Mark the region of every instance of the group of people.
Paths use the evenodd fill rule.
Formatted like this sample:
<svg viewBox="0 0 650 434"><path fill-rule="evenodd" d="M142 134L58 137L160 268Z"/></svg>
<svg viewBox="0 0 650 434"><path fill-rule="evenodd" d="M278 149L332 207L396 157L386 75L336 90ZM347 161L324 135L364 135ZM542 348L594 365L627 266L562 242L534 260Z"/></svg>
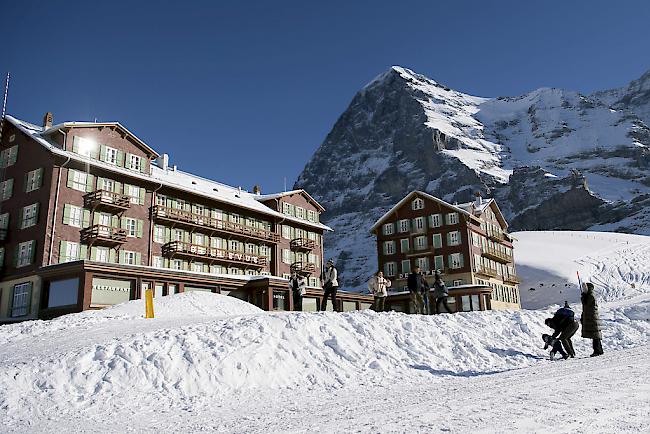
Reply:
<svg viewBox="0 0 650 434"><path fill-rule="evenodd" d="M436 270L433 286L433 294L431 294L430 287L419 267L417 265L412 272L408 275L407 284L416 314L431 314L432 310L430 307L430 296L433 296L435 309L433 313L441 313L443 306L449 314L451 312L447 300L449 294L444 282L441 277L440 273ZM387 291L391 284L389 280L383 277L383 272L379 270L370 280L367 287L374 296L374 304L373 309L378 312L385 311L385 300L387 296Z"/></svg>
<svg viewBox="0 0 650 434"><path fill-rule="evenodd" d="M332 306L336 308L336 295L339 287L338 276L338 272L334 265L333 260L329 259L323 274L323 287L324 295L317 309L321 311L326 311L327 302L328 298L331 299ZM292 273L287 286L292 290L293 298L294 310L302 311L302 301L306 292L307 282L306 277L295 272Z"/></svg>
<svg viewBox="0 0 650 434"><path fill-rule="evenodd" d="M558 352L565 359L575 357L576 354L571 339L575 334L579 327L579 322L575 318L575 314L566 301L564 306L556 312L553 317L545 320L545 324L554 330L553 335L543 334L542 337L545 343L544 349L551 347L550 357L552 361ZM582 285L581 301L583 310L580 322L582 326L582 337L593 340L593 352L590 357L603 355L602 338L599 321L598 306L594 294L594 285L588 281Z"/></svg>

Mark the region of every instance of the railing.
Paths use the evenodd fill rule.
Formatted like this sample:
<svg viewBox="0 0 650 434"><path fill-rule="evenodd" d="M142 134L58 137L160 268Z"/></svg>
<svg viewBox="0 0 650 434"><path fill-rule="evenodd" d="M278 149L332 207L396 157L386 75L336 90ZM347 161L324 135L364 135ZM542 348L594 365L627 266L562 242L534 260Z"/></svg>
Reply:
<svg viewBox="0 0 650 434"><path fill-rule="evenodd" d="M126 230L98 224L81 230L81 241L85 243L95 243L118 244L126 242L127 238Z"/></svg>
<svg viewBox="0 0 650 434"><path fill-rule="evenodd" d="M475 273L481 275L488 277L497 277L497 271L494 269L482 267L475 270Z"/></svg>
<svg viewBox="0 0 650 434"><path fill-rule="evenodd" d="M503 283L508 283L516 285L521 283L521 279L518 276L514 275L510 274L512 275L504 276L503 281L505 282Z"/></svg>
<svg viewBox="0 0 650 434"><path fill-rule="evenodd" d="M512 256L497 249L492 247L483 247L482 252L483 256L484 256L499 262L508 263L514 261Z"/></svg>
<svg viewBox="0 0 650 434"><path fill-rule="evenodd" d="M505 239L504 235L502 232L494 231L490 231L488 232L487 233L487 237L495 241L504 241Z"/></svg>
<svg viewBox="0 0 650 434"><path fill-rule="evenodd" d="M156 205L152 209L152 217L162 219L185 223L231 234L238 234L247 237L255 238L266 241L279 242L279 235L273 232L258 228L228 221L190 212L190 211L183 210Z"/></svg>
<svg viewBox="0 0 650 434"><path fill-rule="evenodd" d="M263 267L268 264L268 259L263 256L205 246L179 241L172 241L162 246L162 254L168 257L177 255L181 255L204 258L210 260L226 262L235 262L254 266Z"/></svg>
<svg viewBox="0 0 650 434"><path fill-rule="evenodd" d="M87 207L94 207L103 206L121 209L124 210L130 208L130 197L126 195L104 190L98 190L84 195L84 205Z"/></svg>
<svg viewBox="0 0 650 434"><path fill-rule="evenodd" d="M7 229L0 229L0 241L5 241L7 239L8 231Z"/></svg>
<svg viewBox="0 0 650 434"><path fill-rule="evenodd" d="M305 262L294 262L290 267L291 272L302 273L311 273L315 272L315 265L311 263Z"/></svg>
<svg viewBox="0 0 650 434"><path fill-rule="evenodd" d="M295 238L290 241L290 248L293 250L311 250L315 249L316 245L315 241L307 238Z"/></svg>

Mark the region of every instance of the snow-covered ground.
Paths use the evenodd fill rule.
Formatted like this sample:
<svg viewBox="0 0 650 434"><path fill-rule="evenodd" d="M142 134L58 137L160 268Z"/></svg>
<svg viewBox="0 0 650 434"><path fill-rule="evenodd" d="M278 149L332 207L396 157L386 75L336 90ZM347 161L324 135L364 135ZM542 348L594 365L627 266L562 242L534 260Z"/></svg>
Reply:
<svg viewBox="0 0 650 434"><path fill-rule="evenodd" d="M156 319L145 320L140 299L106 310L70 315L47 322L37 321L0 327L0 424L3 432L115 432L144 431L301 432L305 431L336 432L508 431L648 431L648 422L650 371L650 301L602 307L606 356L589 360L590 342L577 338L575 344L580 359L551 362L542 348L543 319L553 311L479 312L432 316L372 312L330 313L267 313L237 299L209 293L189 293L166 297L156 302Z"/></svg>
<svg viewBox="0 0 650 434"><path fill-rule="evenodd" d="M520 287L523 308L535 309L560 304L566 300L572 303L579 302L580 296L576 273L579 272L582 280L588 280L594 283L598 298L608 302L629 300L650 295L650 237L646 236L604 232L541 231L513 233L517 271L522 279Z"/></svg>

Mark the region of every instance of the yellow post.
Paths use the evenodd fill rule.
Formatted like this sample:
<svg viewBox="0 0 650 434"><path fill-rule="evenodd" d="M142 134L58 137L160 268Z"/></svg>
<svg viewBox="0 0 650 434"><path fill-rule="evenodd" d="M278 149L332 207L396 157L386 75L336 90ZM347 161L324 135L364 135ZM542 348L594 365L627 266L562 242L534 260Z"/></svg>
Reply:
<svg viewBox="0 0 650 434"><path fill-rule="evenodd" d="M146 289L145 294L146 314L146 318L154 318L153 297L153 290L151 289Z"/></svg>

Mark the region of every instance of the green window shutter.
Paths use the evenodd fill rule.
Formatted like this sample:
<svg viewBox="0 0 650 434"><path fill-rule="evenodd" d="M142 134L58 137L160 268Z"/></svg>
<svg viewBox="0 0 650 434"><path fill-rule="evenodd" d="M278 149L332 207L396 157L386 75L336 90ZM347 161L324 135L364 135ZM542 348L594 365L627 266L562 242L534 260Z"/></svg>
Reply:
<svg viewBox="0 0 650 434"><path fill-rule="evenodd" d="M145 195L146 191L145 188L141 187L139 190L139 203L140 205L144 205L145 201Z"/></svg>
<svg viewBox="0 0 650 434"><path fill-rule="evenodd" d="M102 161L106 161L106 146L105 144L101 144L100 147L100 151L99 160Z"/></svg>
<svg viewBox="0 0 650 434"><path fill-rule="evenodd" d="M29 173L25 173L23 177L24 178L23 183L23 192L27 192L28 188L29 177L28 174Z"/></svg>
<svg viewBox="0 0 650 434"><path fill-rule="evenodd" d="M70 224L70 219L71 205L69 204L64 204L63 217L63 224L68 225Z"/></svg>
<svg viewBox="0 0 650 434"><path fill-rule="evenodd" d="M90 225L90 210L83 210L83 216L82 227L85 228L89 227Z"/></svg>
<svg viewBox="0 0 650 434"><path fill-rule="evenodd" d="M120 250L119 253L119 262L120 264L124 264L125 262L125 256L124 251Z"/></svg>
<svg viewBox="0 0 650 434"><path fill-rule="evenodd" d="M124 162L124 152L120 150L118 150L117 153L117 165L119 166L123 166Z"/></svg>
<svg viewBox="0 0 650 434"><path fill-rule="evenodd" d="M138 219L137 222L137 234L136 234L138 238L142 238L143 234L143 221Z"/></svg>
<svg viewBox="0 0 650 434"><path fill-rule="evenodd" d="M32 241L31 242L31 247L30 264L33 264L36 252L36 241L34 240Z"/></svg>
<svg viewBox="0 0 650 434"><path fill-rule="evenodd" d="M94 190L94 175L90 174L87 175L86 190L88 192L90 192Z"/></svg>
<svg viewBox="0 0 650 434"><path fill-rule="evenodd" d="M124 162L124 167L128 169L131 169L131 155L133 154L127 153L126 154L126 159Z"/></svg>
<svg viewBox="0 0 650 434"><path fill-rule="evenodd" d="M73 178L75 170L71 169L67 169L67 174L68 172L67 179L67 186L68 188L72 188L73 186Z"/></svg>
<svg viewBox="0 0 650 434"><path fill-rule="evenodd" d="M123 184L119 182L115 182L114 185L114 192L120 194L122 193Z"/></svg>
<svg viewBox="0 0 650 434"><path fill-rule="evenodd" d="M93 225L95 225L99 224L100 219L100 215L98 213L94 213L93 216Z"/></svg>
<svg viewBox="0 0 650 434"><path fill-rule="evenodd" d="M451 234L449 231L447 234L447 245L451 245Z"/></svg>
<svg viewBox="0 0 650 434"><path fill-rule="evenodd" d="M67 241L60 241L59 252L58 262L61 263L66 262L67 258L65 257L65 253L67 249Z"/></svg>
<svg viewBox="0 0 650 434"><path fill-rule="evenodd" d="M185 270L189 270L189 265L188 261L182 261L182 269Z"/></svg>
<svg viewBox="0 0 650 434"><path fill-rule="evenodd" d="M143 173L147 173L148 171L148 166L149 162L147 159L143 158L142 159L140 169L141 172Z"/></svg>
<svg viewBox="0 0 650 434"><path fill-rule="evenodd" d="M118 216L112 216L111 219L111 226L115 228L118 228L120 223L119 218Z"/></svg>
<svg viewBox="0 0 650 434"><path fill-rule="evenodd" d="M73 138L72 151L75 153L79 153L79 139L77 136L73 136Z"/></svg>
<svg viewBox="0 0 650 434"><path fill-rule="evenodd" d="M38 224L39 219L40 215L39 216L40 208L40 202L37 202L35 207L34 214L35 217L34 218L35 224Z"/></svg>
<svg viewBox="0 0 650 434"><path fill-rule="evenodd" d="M19 250L18 252L18 247L17 245L14 249L13 256L13 264L15 268L18 264L18 256Z"/></svg>
<svg viewBox="0 0 650 434"><path fill-rule="evenodd" d="M460 253L459 255L459 259L460 267L464 267L464 257L463 253Z"/></svg>
<svg viewBox="0 0 650 434"><path fill-rule="evenodd" d="M120 225L121 229L127 229L127 225L126 223L127 221L125 217L122 217L120 220Z"/></svg>
<svg viewBox="0 0 650 434"><path fill-rule="evenodd" d="M96 261L97 255L97 249L96 247L92 247L91 249L90 258L91 261Z"/></svg>
<svg viewBox="0 0 650 434"><path fill-rule="evenodd" d="M138 265L142 265L142 257L140 252L136 252L135 259L135 264Z"/></svg>
<svg viewBox="0 0 650 434"><path fill-rule="evenodd" d="M116 261L116 251L114 249L110 249L109 254L109 260L111 263L115 263Z"/></svg>
<svg viewBox="0 0 650 434"><path fill-rule="evenodd" d="M105 178L99 177L97 179L97 190L103 190L104 188Z"/></svg>
<svg viewBox="0 0 650 434"><path fill-rule="evenodd" d="M165 226L164 233L164 239L165 243L167 243L171 241L171 229L166 227Z"/></svg>
<svg viewBox="0 0 650 434"><path fill-rule="evenodd" d="M79 254L80 255L79 259L84 260L87 258L87 251L88 247L85 245L80 245Z"/></svg>
<svg viewBox="0 0 650 434"><path fill-rule="evenodd" d="M38 188L42 187L43 181L43 176L44 170L43 168L39 168L36 173L36 181L35 183L37 187Z"/></svg>

